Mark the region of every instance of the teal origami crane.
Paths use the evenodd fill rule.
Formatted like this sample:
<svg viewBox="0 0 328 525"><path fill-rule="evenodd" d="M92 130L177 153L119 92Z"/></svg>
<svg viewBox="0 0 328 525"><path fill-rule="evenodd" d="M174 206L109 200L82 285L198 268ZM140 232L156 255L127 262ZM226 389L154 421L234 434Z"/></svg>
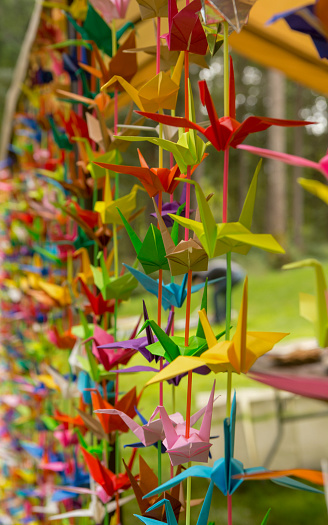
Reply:
<svg viewBox="0 0 328 525"><path fill-rule="evenodd" d="M162 305L165 311L173 306L179 308L182 306L187 296L186 285L187 287L188 274L185 274L181 284L173 283L166 285L163 282L162 293ZM124 263L123 264L132 274L143 287L150 293L158 297L158 280L155 280L148 276ZM205 283L201 283L191 287L191 293L194 293L202 289L205 285ZM222 278L218 278L207 282L210 284L217 282Z"/></svg>
<svg viewBox="0 0 328 525"><path fill-rule="evenodd" d="M305 469L293 469L286 471L269 471L261 467L244 469L243 464L234 458L235 423L236 417L236 393L232 403L230 417L224 420L225 457L215 461L213 467L198 465L189 468L162 485L148 493L145 497L149 498L165 491L178 484L189 477L206 478L210 480L210 485L205 498L197 523L197 525L207 524L208 520L213 492L215 485L225 495L232 495L245 479L256 479L256 475L261 479L269 479L278 484L289 488L307 491L322 494L320 490L288 477L283 473L287 472L291 475L312 481L314 480L321 483L322 477L319 472Z"/></svg>

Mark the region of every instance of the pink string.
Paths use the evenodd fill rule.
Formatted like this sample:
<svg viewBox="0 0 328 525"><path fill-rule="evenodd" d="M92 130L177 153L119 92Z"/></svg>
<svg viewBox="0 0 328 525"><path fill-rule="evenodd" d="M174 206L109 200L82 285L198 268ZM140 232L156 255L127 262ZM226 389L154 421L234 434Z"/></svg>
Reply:
<svg viewBox="0 0 328 525"><path fill-rule="evenodd" d="M187 184L186 191L186 206L185 216L188 220L189 219L190 213L190 184ZM191 169L189 165L187 168L187 179L189 179L190 181L191 175ZM185 228L185 241L187 241L189 236L189 229L187 228Z"/></svg>
<svg viewBox="0 0 328 525"><path fill-rule="evenodd" d="M158 17L157 20L157 39L156 58L156 74L159 74L160 70L160 17Z"/></svg>
<svg viewBox="0 0 328 525"><path fill-rule="evenodd" d="M115 88L114 97L114 132L115 136L117 134L118 122L118 90L119 89Z"/></svg>
<svg viewBox="0 0 328 525"><path fill-rule="evenodd" d="M228 146L224 153L224 165L223 186L223 205L222 222L225 223L227 222L227 217L228 195L228 183L229 161L229 148Z"/></svg>
<svg viewBox="0 0 328 525"><path fill-rule="evenodd" d="M228 520L228 525L232 525L232 498L230 494L227 494L227 502Z"/></svg>

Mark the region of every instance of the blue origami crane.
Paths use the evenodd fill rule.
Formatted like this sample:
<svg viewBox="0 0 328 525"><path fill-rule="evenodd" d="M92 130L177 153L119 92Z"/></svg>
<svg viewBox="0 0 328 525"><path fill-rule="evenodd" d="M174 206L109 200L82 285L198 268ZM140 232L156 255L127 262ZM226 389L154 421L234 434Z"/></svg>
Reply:
<svg viewBox="0 0 328 525"><path fill-rule="evenodd" d="M173 283L166 285L163 282L162 293L162 305L165 311L173 306L179 308L182 306L187 296L186 285L187 287L188 274L185 274L181 284ZM158 297L158 280L155 280L128 265L123 263L125 267L129 270L142 286L150 293ZM205 286L205 282L200 283L191 287L191 293L197 292ZM209 285L223 279L222 277L215 279L208 282Z"/></svg>
<svg viewBox="0 0 328 525"><path fill-rule="evenodd" d="M177 525L177 520L174 513L171 503L168 499L165 498L160 500L153 505L147 509L147 512L151 511L163 505L165 506L165 510L167 522L168 525ZM134 516L135 516L139 519L146 525L157 525L160 523L166 523L152 518L135 514Z"/></svg>
<svg viewBox="0 0 328 525"><path fill-rule="evenodd" d="M274 15L266 24L271 24L281 19L285 19L291 29L309 35L311 38L319 54L320 58L328 58L328 45L327 34L321 22L316 13L316 3L309 5L300 8L300 7Z"/></svg>
<svg viewBox="0 0 328 525"><path fill-rule="evenodd" d="M238 460L233 457L234 451L236 408L236 394L234 394L231 410L230 417L224 420L224 432L225 456L214 462L213 467L199 465L191 467L172 479L150 492L145 497L149 498L167 490L189 477L205 478L210 479L210 484L196 525L207 524L209 515L214 486L216 486L225 495L232 495L244 480L240 475L270 472L262 467L244 469L243 464ZM281 476L270 480L276 483L289 488L303 490L323 494L319 490L286 476Z"/></svg>

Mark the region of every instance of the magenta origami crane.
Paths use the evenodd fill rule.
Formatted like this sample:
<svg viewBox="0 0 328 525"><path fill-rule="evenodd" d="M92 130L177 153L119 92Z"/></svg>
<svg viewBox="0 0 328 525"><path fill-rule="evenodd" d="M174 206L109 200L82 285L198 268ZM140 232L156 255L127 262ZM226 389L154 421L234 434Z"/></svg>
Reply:
<svg viewBox="0 0 328 525"><path fill-rule="evenodd" d="M202 7L201 0L194 0L179 12L178 9L176 0L168 0L168 12L169 32L162 36L166 39L168 47L170 51L189 51L189 52L201 55L205 55L207 51L207 39L198 14Z"/></svg>
<svg viewBox="0 0 328 525"><path fill-rule="evenodd" d="M328 150L326 155L317 162L312 161L305 158L294 155L281 152L274 151L267 149L256 147L249 145L239 145L237 149L242 149L259 156L274 160L277 160L293 166L298 166L304 168L309 168L314 169L322 174L328 180Z"/></svg>
<svg viewBox="0 0 328 525"><path fill-rule="evenodd" d="M219 118L216 112L212 98L205 80L199 81L199 87L201 103L206 107L210 121L210 126L205 128L183 117L176 117L154 113L137 111L139 114L165 125L197 130L200 133L205 136L218 151L223 151L230 147L236 148L240 144L251 134L264 131L272 126L288 127L292 126L297 127L314 123L307 121L300 121L251 116L241 123L236 120L234 75L232 59L230 59L230 94L229 98L230 104L229 116Z"/></svg>
<svg viewBox="0 0 328 525"><path fill-rule="evenodd" d="M190 421L190 437L186 439L186 423L179 412L169 416L163 406L158 406L153 413L147 424L141 426L131 419L128 415L121 411L114 409L103 409L94 411L97 413L115 415L119 416L130 429L138 438L144 446L149 446L161 440L169 455L172 465L175 466L191 461L207 462L208 458L209 450L212 445L209 441L214 398L215 381L207 405L193 415ZM204 415L200 430L193 429L193 425L199 420L202 415ZM159 413L161 419L155 419Z"/></svg>

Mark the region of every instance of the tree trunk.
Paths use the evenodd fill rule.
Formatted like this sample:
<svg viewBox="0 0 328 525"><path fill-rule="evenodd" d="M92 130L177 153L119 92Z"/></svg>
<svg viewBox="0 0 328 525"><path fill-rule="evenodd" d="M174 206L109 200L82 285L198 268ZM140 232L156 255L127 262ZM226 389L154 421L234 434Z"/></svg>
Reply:
<svg viewBox="0 0 328 525"><path fill-rule="evenodd" d="M281 162L270 160L268 166L268 182L267 205L267 226L268 232L274 235L280 243L285 244L287 225L287 202L286 179L286 166ZM285 76L275 70L268 70L268 96L270 100L270 104L269 111L270 117L279 118L285 118ZM273 126L269 129L268 144L270 150L285 152L286 132L284 128Z"/></svg>
<svg viewBox="0 0 328 525"><path fill-rule="evenodd" d="M303 241L302 230L304 215L304 205L303 190L299 183L298 185L297 179L302 176L303 170L301 167L295 166L293 169L292 202L292 223L293 241L295 245L299 250L303 250ZM293 154L297 156L302 156L304 141L304 128L300 127L296 127L294 130ZM299 112L302 107L303 91L303 87L301 85L297 85L295 90L294 109L295 118L297 118Z"/></svg>

